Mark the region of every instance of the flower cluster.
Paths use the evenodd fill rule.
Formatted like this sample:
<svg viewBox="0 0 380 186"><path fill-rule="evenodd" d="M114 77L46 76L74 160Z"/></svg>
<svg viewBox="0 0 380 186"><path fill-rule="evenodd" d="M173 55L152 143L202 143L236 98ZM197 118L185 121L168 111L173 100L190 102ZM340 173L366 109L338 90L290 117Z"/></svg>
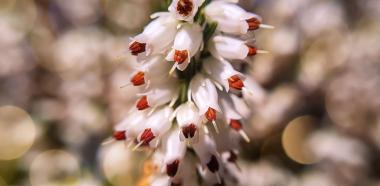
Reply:
<svg viewBox="0 0 380 186"><path fill-rule="evenodd" d="M233 66L249 63L256 54L266 52L255 47L253 31L259 28L270 28L271 26L262 24L260 17L241 8L235 2L223 0L172 0L167 12L158 12L151 16L154 20L145 27L142 33L132 38L128 48L131 54L136 56L139 63L131 77L129 85L138 86L142 90L136 102L136 106L123 121L115 126L113 138L134 145L133 149L154 149L153 161L157 168L156 174L151 177L151 185L199 185L198 180L211 185L219 185L226 184L237 185L236 173L238 168L236 163L240 139L250 141L243 129L243 119L249 116L250 111L247 98L255 92L251 88L255 86L255 82Z"/></svg>

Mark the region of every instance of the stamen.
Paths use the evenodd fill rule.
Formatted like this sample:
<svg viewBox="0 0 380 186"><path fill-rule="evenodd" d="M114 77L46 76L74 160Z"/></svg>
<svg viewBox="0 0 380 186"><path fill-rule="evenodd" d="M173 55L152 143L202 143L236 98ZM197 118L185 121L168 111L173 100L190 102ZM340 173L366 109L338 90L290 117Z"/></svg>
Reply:
<svg viewBox="0 0 380 186"><path fill-rule="evenodd" d="M149 145L149 144L155 137L151 129L149 128L147 129L145 129L141 135L140 140L142 142L144 142L140 145Z"/></svg>
<svg viewBox="0 0 380 186"><path fill-rule="evenodd" d="M176 8L178 13L183 16L189 16L193 9L193 4L191 0L179 0L177 4L177 7Z"/></svg>
<svg viewBox="0 0 380 186"><path fill-rule="evenodd" d="M249 48L247 56L255 56L257 53L257 48L249 45L245 45L248 47L248 50Z"/></svg>
<svg viewBox="0 0 380 186"><path fill-rule="evenodd" d="M219 164L217 158L216 159L215 155L212 155L210 160L207 164L208 169L212 172L214 173L219 170Z"/></svg>
<svg viewBox="0 0 380 186"><path fill-rule="evenodd" d="M127 139L126 138L125 131L114 131L113 133L113 137L114 139L119 141Z"/></svg>
<svg viewBox="0 0 380 186"><path fill-rule="evenodd" d="M148 103L147 96L144 96L140 98L136 105L137 109L139 110L143 110L149 107Z"/></svg>
<svg viewBox="0 0 380 186"><path fill-rule="evenodd" d="M167 164L166 167L166 172L169 177L174 177L176 174L178 170L179 164L179 160L174 160L171 164Z"/></svg>
<svg viewBox="0 0 380 186"><path fill-rule="evenodd" d="M204 114L207 119L207 120L211 121L216 120L216 110L210 107L209 107L205 114Z"/></svg>
<svg viewBox="0 0 380 186"><path fill-rule="evenodd" d="M238 132L247 143L251 142L250 141L249 137L248 136L244 131L243 129L242 131L242 125L240 121L239 120L235 120L231 119L230 122L230 127Z"/></svg>
<svg viewBox="0 0 380 186"><path fill-rule="evenodd" d="M144 72L140 71L136 73L131 79L131 83L135 86L137 86L145 84Z"/></svg>
<svg viewBox="0 0 380 186"><path fill-rule="evenodd" d="M182 132L185 138L193 138L197 129L197 127L193 124L191 124L187 126L182 128Z"/></svg>
<svg viewBox="0 0 380 186"><path fill-rule="evenodd" d="M219 131L215 120L212 120L212 123L214 127L217 134L219 133Z"/></svg>
<svg viewBox="0 0 380 186"><path fill-rule="evenodd" d="M242 129L242 125L240 121L239 120L235 120L231 119L230 122L230 127L235 130L238 131Z"/></svg>
<svg viewBox="0 0 380 186"><path fill-rule="evenodd" d="M140 43L136 41L134 41L131 45L130 43L129 50L131 51L132 55L139 55L137 54L141 53L145 52L146 48L146 43Z"/></svg>
<svg viewBox="0 0 380 186"><path fill-rule="evenodd" d="M230 150L229 153L230 155L228 159L227 160L232 163L235 163L237 160L237 155L234 151Z"/></svg>
<svg viewBox="0 0 380 186"><path fill-rule="evenodd" d="M229 78L228 79L229 87L239 90L242 90L243 86L244 88L244 84L243 82L238 75L234 75Z"/></svg>
<svg viewBox="0 0 380 186"><path fill-rule="evenodd" d="M186 50L175 50L174 57L174 61L178 63L179 64L181 64L187 60L188 56L188 51Z"/></svg>
<svg viewBox="0 0 380 186"><path fill-rule="evenodd" d="M258 18L252 17L254 18L247 19L246 21L249 27L248 30L250 31L255 30L259 28L261 23L260 20L256 19Z"/></svg>

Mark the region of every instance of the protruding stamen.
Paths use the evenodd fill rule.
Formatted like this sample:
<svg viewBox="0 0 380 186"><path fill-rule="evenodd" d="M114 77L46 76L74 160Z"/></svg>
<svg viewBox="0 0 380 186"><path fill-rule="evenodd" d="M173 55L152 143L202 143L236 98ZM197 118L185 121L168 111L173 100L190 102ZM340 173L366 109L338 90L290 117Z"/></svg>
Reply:
<svg viewBox="0 0 380 186"><path fill-rule="evenodd" d="M242 128L242 125L240 121L239 120L235 120L231 119L230 122L230 127L238 132L239 132L239 133L246 142L250 142L250 140L248 136L244 131Z"/></svg>
<svg viewBox="0 0 380 186"><path fill-rule="evenodd" d="M120 88L124 88L132 84L133 83L129 83L125 84L121 86L120 87Z"/></svg>
<svg viewBox="0 0 380 186"><path fill-rule="evenodd" d="M113 138L116 140L121 141L126 139L125 131L114 131L113 134Z"/></svg>
<svg viewBox="0 0 380 186"><path fill-rule="evenodd" d="M257 54L267 54L271 52L264 50L257 50L257 52L256 50Z"/></svg>
<svg viewBox="0 0 380 186"><path fill-rule="evenodd" d="M147 96L144 96L140 98L137 103L136 106L138 110L143 110L149 107L148 100L147 101Z"/></svg>
<svg viewBox="0 0 380 186"><path fill-rule="evenodd" d="M146 43L140 43L136 41L134 41L131 45L130 43L129 50L131 51L132 55L139 55L137 54L141 53L145 52L146 48Z"/></svg>
<svg viewBox="0 0 380 186"><path fill-rule="evenodd" d="M215 129L216 133L219 133L219 129L218 128L215 120L212 120L212 123Z"/></svg>
<svg viewBox="0 0 380 186"><path fill-rule="evenodd" d="M197 127L193 124L191 124L187 126L182 128L182 132L185 138L193 138L197 129Z"/></svg>
<svg viewBox="0 0 380 186"><path fill-rule="evenodd" d="M210 107L209 107L205 114L204 114L207 120L210 121L216 120L216 110Z"/></svg>
<svg viewBox="0 0 380 186"><path fill-rule="evenodd" d="M252 18L246 20L246 21L249 27L248 30L250 31L258 29L260 27L261 21L258 19L254 17Z"/></svg>
<svg viewBox="0 0 380 186"><path fill-rule="evenodd" d="M189 16L193 9L193 4L191 0L179 0L177 4L177 7L176 8L178 13L183 16Z"/></svg>
<svg viewBox="0 0 380 186"><path fill-rule="evenodd" d="M144 142L140 145L149 145L149 144L155 137L151 129L149 128L147 129L145 129L141 135L140 138L140 142Z"/></svg>
<svg viewBox="0 0 380 186"><path fill-rule="evenodd" d="M174 177L176 174L178 170L179 164L179 160L175 160L171 163L166 165L166 172L169 177Z"/></svg>
<svg viewBox="0 0 380 186"><path fill-rule="evenodd" d="M174 61L179 64L183 63L184 62L188 59L188 55L189 55L187 50L175 50L174 57Z"/></svg>
<svg viewBox="0 0 380 186"><path fill-rule="evenodd" d="M103 146L104 146L116 141L115 138L112 137L111 139L111 137L105 140L105 141L100 144Z"/></svg>
<svg viewBox="0 0 380 186"><path fill-rule="evenodd" d="M208 169L213 173L214 173L219 170L219 164L217 159L215 155L212 155L209 162L207 164Z"/></svg>
<svg viewBox="0 0 380 186"><path fill-rule="evenodd" d="M239 90L243 90L242 89L244 86L244 84L240 77L238 75L234 75L229 78L228 79L229 87L232 88Z"/></svg>
<svg viewBox="0 0 380 186"><path fill-rule="evenodd" d="M264 24L260 24L259 27L261 28L270 29L274 29L275 27L275 26Z"/></svg>
<svg viewBox="0 0 380 186"><path fill-rule="evenodd" d="M247 56L255 56L257 53L257 48L249 45L247 45L248 49L248 52Z"/></svg>
<svg viewBox="0 0 380 186"><path fill-rule="evenodd" d="M137 72L131 79L130 82L135 86L137 86L145 84L145 79L144 77L145 73L141 71Z"/></svg>

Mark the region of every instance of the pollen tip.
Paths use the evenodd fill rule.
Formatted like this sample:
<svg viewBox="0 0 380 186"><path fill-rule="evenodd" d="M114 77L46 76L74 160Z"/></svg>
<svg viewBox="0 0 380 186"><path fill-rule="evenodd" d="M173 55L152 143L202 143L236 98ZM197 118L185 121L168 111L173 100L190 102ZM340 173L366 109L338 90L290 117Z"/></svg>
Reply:
<svg viewBox="0 0 380 186"><path fill-rule="evenodd" d="M148 100L147 101L147 96L142 96L144 97L141 97L138 101L136 105L136 108L139 110L143 110L149 107Z"/></svg>
<svg viewBox="0 0 380 186"><path fill-rule="evenodd" d="M182 16L189 16L191 13L193 9L193 5L194 6L192 1L188 0L179 0L177 4L176 9L179 15L180 14Z"/></svg>
<svg viewBox="0 0 380 186"><path fill-rule="evenodd" d="M125 131L114 131L113 134L113 138L118 141L125 140L126 138Z"/></svg>
<svg viewBox="0 0 380 186"><path fill-rule="evenodd" d="M182 128L182 132L185 138L193 138L197 129L197 127L193 124L191 124L187 126Z"/></svg>
<svg viewBox="0 0 380 186"><path fill-rule="evenodd" d="M216 110L210 107L209 107L205 114L206 119L209 121L217 120L216 119Z"/></svg>
<svg viewBox="0 0 380 186"><path fill-rule="evenodd" d="M140 138L140 143L142 142L141 146L142 145L149 145L149 144L155 137L151 129L152 128L147 128L149 129L145 129L141 135Z"/></svg>
<svg viewBox="0 0 380 186"><path fill-rule="evenodd" d="M129 47L129 49L131 52L131 54L136 56L137 55L140 53L141 53L145 52L146 48L146 43L140 43L136 41L135 41L131 43Z"/></svg>
<svg viewBox="0 0 380 186"><path fill-rule="evenodd" d="M130 82L135 86L137 86L145 84L145 73L141 71L137 72L131 79Z"/></svg>
<svg viewBox="0 0 380 186"><path fill-rule="evenodd" d="M174 177L176 174L178 170L179 164L180 163L179 160L175 160L171 163L166 165L166 172L169 177Z"/></svg>
<svg viewBox="0 0 380 186"><path fill-rule="evenodd" d="M254 17L246 20L247 23L249 28L248 27L248 31L256 30L260 27L261 21L258 19Z"/></svg>
<svg viewBox="0 0 380 186"><path fill-rule="evenodd" d="M244 86L244 84L240 77L238 75L234 75L229 78L228 79L229 87L232 88L239 90L243 90L242 89Z"/></svg>
<svg viewBox="0 0 380 186"><path fill-rule="evenodd" d="M215 155L212 155L209 162L207 164L208 169L212 172L214 173L219 170L219 164L217 159Z"/></svg>
<svg viewBox="0 0 380 186"><path fill-rule="evenodd" d="M175 50L174 57L174 61L179 64L182 64L183 63L188 59L189 55L187 50Z"/></svg>

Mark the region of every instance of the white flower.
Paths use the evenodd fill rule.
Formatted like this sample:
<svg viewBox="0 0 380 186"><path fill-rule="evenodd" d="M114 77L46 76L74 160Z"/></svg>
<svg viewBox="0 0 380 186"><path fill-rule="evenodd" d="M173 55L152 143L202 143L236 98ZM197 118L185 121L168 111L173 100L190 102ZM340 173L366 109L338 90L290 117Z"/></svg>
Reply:
<svg viewBox="0 0 380 186"><path fill-rule="evenodd" d="M141 128L144 128L144 131L140 133L140 134L137 139L138 144L136 145L135 149L143 145L146 146L157 147L159 140L163 134L167 132L170 128L171 125L170 116L172 113L172 109L169 107L165 107L156 111L147 119L145 123L143 123Z"/></svg>
<svg viewBox="0 0 380 186"><path fill-rule="evenodd" d="M216 112L221 112L221 110L218 103L218 94L216 89L215 86L210 79L203 77L205 76L199 73L194 77L190 83L190 88L193 100L199 109L199 113L204 116L207 120L213 123L216 130L217 130L216 125Z"/></svg>
<svg viewBox="0 0 380 186"><path fill-rule="evenodd" d="M173 46L171 50L168 54L166 58L169 61L173 61L175 62L178 69L182 71L186 69L186 68L190 62L191 58L198 52L202 42L202 29L199 25L195 24L183 24L177 34L176 34Z"/></svg>
<svg viewBox="0 0 380 186"><path fill-rule="evenodd" d="M178 136L179 132L178 130L173 130L175 131L172 131L166 142L166 151L164 159L164 163L166 166L166 172L168 176L173 177L177 174L179 167L182 162L185 155L186 150L186 146L181 140L180 142L179 134Z"/></svg>
<svg viewBox="0 0 380 186"><path fill-rule="evenodd" d="M161 55L154 55L156 56L148 57L146 61L139 66L137 67L130 80L131 84L135 86L146 85L147 85L148 88L150 84L158 84L169 81L170 79L167 73L170 69L170 66Z"/></svg>
<svg viewBox="0 0 380 186"><path fill-rule="evenodd" d="M144 112L140 112L134 111L129 114L129 115L116 125L115 125L114 129L113 138L120 141L120 140L133 141L133 140L140 132L144 129L140 127L141 122L146 118L146 113Z"/></svg>
<svg viewBox="0 0 380 186"><path fill-rule="evenodd" d="M177 31L177 27L178 23L174 18L166 14L159 17L148 24L144 29L142 33L134 37L129 45L129 49L132 54L142 56L138 54L146 53L146 57L151 54L156 54L161 53L168 49L168 48L173 41Z"/></svg>
<svg viewBox="0 0 380 186"><path fill-rule="evenodd" d="M210 41L210 45L209 49L212 54L217 58L222 58L234 60L233 59L243 60L247 58L248 57L253 56L257 54L257 48L253 46L246 43L246 42L236 38L225 36L218 35L213 38L211 43Z"/></svg>
<svg viewBox="0 0 380 186"><path fill-rule="evenodd" d="M199 128L201 120L200 121L199 113L198 109L193 102L189 101L179 106L176 110L176 117L178 125L179 126L181 130L181 134L180 136L182 140L187 139L192 139L197 136L199 132Z"/></svg>
<svg viewBox="0 0 380 186"><path fill-rule="evenodd" d="M249 31L258 29L261 25L261 18L257 15L246 11L240 7L238 5L221 1L212 1L205 9L205 13L208 19L218 23L218 30L229 34L233 34L240 35L245 34ZM264 27L273 28L268 25L264 25Z"/></svg>
<svg viewBox="0 0 380 186"><path fill-rule="evenodd" d="M201 163L203 167L207 167L209 171L213 173L217 173L218 172L220 167L219 154L217 151L215 142L214 141L209 135L202 134L199 138L199 142L192 145L193 148L199 158Z"/></svg>
<svg viewBox="0 0 380 186"><path fill-rule="evenodd" d="M178 89L176 84L177 83L173 82L171 83L161 84L157 84L150 88L147 92L139 94L141 95L141 96L137 102L135 107L139 110L144 110L148 108L152 108L154 109L160 106L172 101L177 98L177 93L178 93L177 89Z"/></svg>
<svg viewBox="0 0 380 186"><path fill-rule="evenodd" d="M197 12L199 7L203 4L204 0L173 0L168 9L177 19L190 22L193 22L193 19Z"/></svg>
<svg viewBox="0 0 380 186"><path fill-rule="evenodd" d="M243 80L245 79L244 75L241 73L233 69L233 67L228 62L224 61L218 61L217 59L213 58L209 58L204 60L203 64L204 70L208 73L210 77L218 83L224 86L227 92L228 91L232 88L238 90L242 90L244 86Z"/></svg>
<svg viewBox="0 0 380 186"><path fill-rule="evenodd" d="M249 137L247 135L243 130L243 127L241 121L243 119L242 115L238 112L231 97L225 93L222 93L220 96L220 103L224 114L224 118L225 122L229 124L230 128L234 129L236 131L248 142L250 141Z"/></svg>

